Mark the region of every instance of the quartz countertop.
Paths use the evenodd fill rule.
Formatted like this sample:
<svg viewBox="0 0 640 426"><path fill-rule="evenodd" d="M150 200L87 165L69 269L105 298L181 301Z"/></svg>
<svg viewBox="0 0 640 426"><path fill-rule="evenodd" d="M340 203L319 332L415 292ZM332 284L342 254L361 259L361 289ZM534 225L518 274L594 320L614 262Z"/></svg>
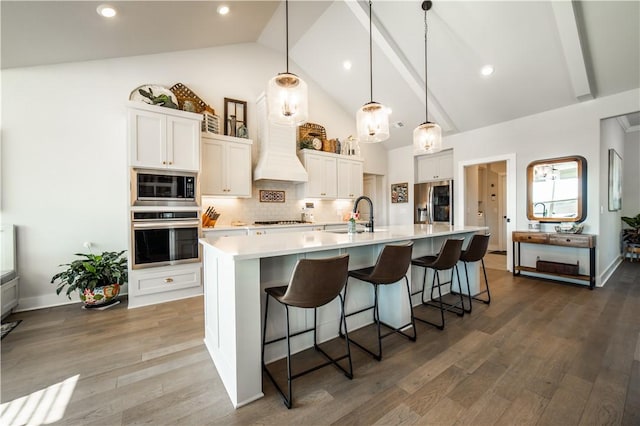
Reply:
<svg viewBox="0 0 640 426"><path fill-rule="evenodd" d="M311 231L249 236L231 236L223 238L201 238L199 243L214 248L220 255L229 256L236 260L252 259L293 254L299 253L388 243L481 231L486 230L486 227L470 226L428 225L394 225L377 228L375 232L366 232L354 234L348 234L334 233L330 231ZM299 225L281 225L284 226L300 226Z"/></svg>
<svg viewBox="0 0 640 426"><path fill-rule="evenodd" d="M235 225L217 225L214 227L203 227L203 231L228 230L248 230L263 229L286 228L311 227L315 226L344 225L345 229L346 229L348 221L335 221L333 222L307 222L303 223L281 224L260 225L256 224L248 224L239 226ZM366 221L357 221L357 223L363 225L369 222Z"/></svg>

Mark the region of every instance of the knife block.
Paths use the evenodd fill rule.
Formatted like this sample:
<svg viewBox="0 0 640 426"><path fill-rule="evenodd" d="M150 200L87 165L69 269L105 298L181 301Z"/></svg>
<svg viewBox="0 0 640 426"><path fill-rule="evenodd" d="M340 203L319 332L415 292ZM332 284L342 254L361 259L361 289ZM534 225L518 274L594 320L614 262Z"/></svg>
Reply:
<svg viewBox="0 0 640 426"><path fill-rule="evenodd" d="M203 214L202 217L202 224L203 228L213 228L215 225L217 220L209 218L208 216Z"/></svg>

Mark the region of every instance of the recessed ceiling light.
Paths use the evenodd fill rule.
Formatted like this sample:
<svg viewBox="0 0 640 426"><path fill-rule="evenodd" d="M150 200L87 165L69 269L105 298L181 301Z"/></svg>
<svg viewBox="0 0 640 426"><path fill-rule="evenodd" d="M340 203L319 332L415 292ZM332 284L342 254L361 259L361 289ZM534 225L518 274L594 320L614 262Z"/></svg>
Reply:
<svg viewBox="0 0 640 426"><path fill-rule="evenodd" d="M217 8L217 12L221 15L225 15L228 14L230 10L228 6L226 5L221 5Z"/></svg>
<svg viewBox="0 0 640 426"><path fill-rule="evenodd" d="M107 18L111 18L115 16L117 12L116 11L113 7L109 5L104 4L97 7L97 13L102 16Z"/></svg>
<svg viewBox="0 0 640 426"><path fill-rule="evenodd" d="M494 67L491 65L486 65L481 68L481 74L484 76L489 76L493 74L494 72Z"/></svg>
<svg viewBox="0 0 640 426"><path fill-rule="evenodd" d="M350 70L352 68L352 64L351 61L347 60L346 59L343 63L343 66L345 70Z"/></svg>

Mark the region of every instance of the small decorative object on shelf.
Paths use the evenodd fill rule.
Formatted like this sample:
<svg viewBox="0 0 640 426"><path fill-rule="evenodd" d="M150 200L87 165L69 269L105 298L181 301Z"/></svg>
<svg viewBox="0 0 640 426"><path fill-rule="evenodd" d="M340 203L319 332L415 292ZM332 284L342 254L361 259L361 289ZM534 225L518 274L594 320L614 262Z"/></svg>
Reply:
<svg viewBox="0 0 640 426"><path fill-rule="evenodd" d="M203 114L202 128L201 131L206 133L215 134L220 134L219 117L213 114L208 111L204 111Z"/></svg>
<svg viewBox="0 0 640 426"><path fill-rule="evenodd" d="M174 94L168 89L162 86L154 85L147 85L149 84L140 86L132 91L129 98L130 100L143 102L149 104L175 109L179 109L179 104L176 95Z"/></svg>
<svg viewBox="0 0 640 426"><path fill-rule="evenodd" d="M247 102L228 98L224 98L224 132L226 136L243 137L248 137L248 135L246 131L247 127ZM241 127L244 127L243 133L247 135L247 136L239 136L238 134Z"/></svg>
<svg viewBox="0 0 640 426"><path fill-rule="evenodd" d="M186 111L198 113L202 113L206 111L215 116L215 110L204 102L201 98L185 85L181 83L177 83L169 89L177 99L179 109Z"/></svg>
<svg viewBox="0 0 640 426"><path fill-rule="evenodd" d="M117 252L104 252L98 255L90 254L75 254L84 258L59 266L67 266L67 269L52 276L51 283L59 281L56 288L56 294L60 294L66 286L66 296L71 300L71 293L77 291L86 308L105 306L109 304L115 304L120 290L120 286L128 282L128 272L127 259L123 251Z"/></svg>
<svg viewBox="0 0 640 426"><path fill-rule="evenodd" d="M555 227L555 231L559 233L563 233L578 234L582 233L582 232L584 228L584 224L578 224L567 222L564 223L560 225L556 226Z"/></svg>

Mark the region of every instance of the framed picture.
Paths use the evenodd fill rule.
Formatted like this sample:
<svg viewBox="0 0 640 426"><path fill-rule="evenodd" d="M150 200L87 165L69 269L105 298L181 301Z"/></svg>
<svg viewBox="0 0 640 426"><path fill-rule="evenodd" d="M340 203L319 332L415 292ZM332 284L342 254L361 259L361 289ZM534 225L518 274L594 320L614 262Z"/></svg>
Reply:
<svg viewBox="0 0 640 426"><path fill-rule="evenodd" d="M248 138L247 115L247 102L228 98L224 98L224 134L230 136Z"/></svg>
<svg viewBox="0 0 640 426"><path fill-rule="evenodd" d="M608 152L609 167L608 180L608 211L616 211L621 210L622 204L622 160L619 154L613 149L609 149Z"/></svg>
<svg viewBox="0 0 640 426"><path fill-rule="evenodd" d="M391 184L391 203L408 203L408 183L401 183L397 184Z"/></svg>

